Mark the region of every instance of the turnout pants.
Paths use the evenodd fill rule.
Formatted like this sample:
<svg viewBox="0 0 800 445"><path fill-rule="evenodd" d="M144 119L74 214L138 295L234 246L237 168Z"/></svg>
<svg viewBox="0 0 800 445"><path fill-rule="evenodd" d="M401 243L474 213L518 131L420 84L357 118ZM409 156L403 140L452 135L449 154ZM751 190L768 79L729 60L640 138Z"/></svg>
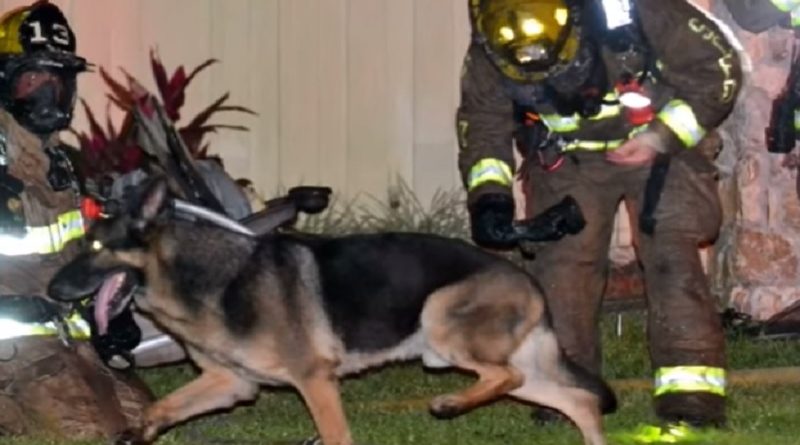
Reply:
<svg viewBox="0 0 800 445"><path fill-rule="evenodd" d="M528 270L542 283L552 315L555 330L568 356L587 369L599 374L601 370L599 315L609 269L608 254L615 214L621 199L625 200L634 218L632 226L638 257L645 277L648 309L648 342L656 382L655 397L656 415L667 421L683 420L700 424L719 424L724 422L725 343L720 320L702 266L698 250L699 244L713 240L717 236L721 221L721 209L717 192L715 166L696 149L673 156L654 216L656 220L655 231L650 235L639 232L638 220L650 167L617 166L605 160L603 153L583 152L568 154L563 165L551 173L534 166L529 170L526 191L529 207L535 215L571 194L580 205L588 224L583 231L553 243L534 245L535 258L528 263Z"/></svg>

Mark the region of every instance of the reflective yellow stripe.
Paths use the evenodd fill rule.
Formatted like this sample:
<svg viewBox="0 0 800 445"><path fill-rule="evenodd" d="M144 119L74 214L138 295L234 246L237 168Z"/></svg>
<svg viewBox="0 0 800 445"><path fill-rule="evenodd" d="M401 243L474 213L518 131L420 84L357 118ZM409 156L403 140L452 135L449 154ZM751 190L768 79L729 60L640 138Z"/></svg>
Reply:
<svg viewBox="0 0 800 445"><path fill-rule="evenodd" d="M54 322L36 323L24 323L12 319L0 318L0 340L28 336L56 336L60 334L57 326ZM91 338L91 330L89 324L75 312L69 319L65 320L66 327L69 331L69 336L74 339L85 340Z"/></svg>
<svg viewBox="0 0 800 445"><path fill-rule="evenodd" d="M0 235L0 254L12 256L16 255L47 254L61 251L68 242L83 237L85 230L82 216L80 210L73 210L59 215L56 222L48 226L28 227L26 235L19 237L4 235Z"/></svg>
<svg viewBox="0 0 800 445"><path fill-rule="evenodd" d="M596 115L590 117L589 120L598 120L610 118L620 115L621 111L621 105L613 105L603 104L601 107L601 111Z"/></svg>
<svg viewBox="0 0 800 445"><path fill-rule="evenodd" d="M706 132L698 122L696 117L691 107L683 101L678 99L673 99L659 112L657 117L675 133L686 148L691 148L698 144L704 136Z"/></svg>
<svg viewBox="0 0 800 445"><path fill-rule="evenodd" d="M794 111L794 129L800 131L800 109Z"/></svg>
<svg viewBox="0 0 800 445"><path fill-rule="evenodd" d="M579 128L579 119L578 115L568 116L564 116L557 114L549 114L547 115L540 115L541 119L549 129L554 132L561 133L573 131Z"/></svg>
<svg viewBox="0 0 800 445"><path fill-rule="evenodd" d="M580 125L581 118L577 113L571 116L563 116L554 112L554 114L540 115L541 119L552 132L563 133L574 131L578 129ZM614 104L602 104L600 112L597 114L588 118L588 120L593 121L611 118L621 115L622 109L620 103ZM613 101L618 99L618 94L616 90L606 94L603 99L606 101Z"/></svg>
<svg viewBox="0 0 800 445"><path fill-rule="evenodd" d="M789 12L795 8L800 7L800 0L771 0L776 7L783 12Z"/></svg>
<svg viewBox="0 0 800 445"><path fill-rule="evenodd" d="M615 117L621 114L622 110L622 106L619 102L615 104L602 104L600 112L596 115L590 117L589 120L598 120L610 118ZM616 90L615 90L606 94L603 99L605 101L615 101L619 99L619 96Z"/></svg>
<svg viewBox="0 0 800 445"><path fill-rule="evenodd" d="M724 433L714 429L696 428L683 422L675 423L671 423L656 425L640 425L634 430L630 432L611 433L617 438L620 443L651 444L677 444L681 443L694 444L716 444L723 443L720 439Z"/></svg>
<svg viewBox="0 0 800 445"><path fill-rule="evenodd" d="M574 131L579 128L581 119L579 115L567 116L562 116L558 114L550 114L548 115L541 115L542 120L551 131L559 133L564 133ZM603 104L599 113L589 118L591 121L611 118L617 116L621 113L621 107L618 105L609 105Z"/></svg>
<svg viewBox="0 0 800 445"><path fill-rule="evenodd" d="M577 150L598 151L612 150L618 148L628 140L626 139L618 139L614 140L602 141L580 140L577 140L567 143L563 149L563 151L573 151ZM635 127L628 133L628 139L629 139L647 129L647 124Z"/></svg>
<svg viewBox="0 0 800 445"><path fill-rule="evenodd" d="M655 380L655 395L658 396L668 393L685 392L706 392L723 396L725 395L726 376L725 370L721 368L701 366L679 366L675 367L666 367L660 368L656 371Z"/></svg>
<svg viewBox="0 0 800 445"><path fill-rule="evenodd" d="M479 161L471 168L468 179L468 192L488 182L493 182L498 183L504 186L511 186L513 178L512 171L508 164L500 160L491 158L487 158Z"/></svg>
<svg viewBox="0 0 800 445"><path fill-rule="evenodd" d="M612 150L622 145L626 141L623 139L617 139L619 140L600 141L578 140L572 141L566 144L562 151L573 151L577 150L596 151Z"/></svg>

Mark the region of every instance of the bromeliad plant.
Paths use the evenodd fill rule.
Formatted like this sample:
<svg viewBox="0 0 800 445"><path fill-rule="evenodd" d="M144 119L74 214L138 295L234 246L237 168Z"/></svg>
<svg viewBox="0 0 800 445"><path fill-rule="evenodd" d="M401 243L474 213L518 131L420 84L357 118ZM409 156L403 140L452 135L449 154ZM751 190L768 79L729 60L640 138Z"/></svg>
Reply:
<svg viewBox="0 0 800 445"><path fill-rule="evenodd" d="M126 79L127 86L113 78L107 71L100 67L99 72L110 91L107 95L109 102L105 126L101 125L86 102L80 99L88 120L89 128L87 132L71 130L78 140L81 154L76 167L82 179L97 184L109 179L132 171L141 167L146 158L144 152L135 142L133 112L137 107L148 114L153 112L150 100L155 99L160 101L169 119L177 125L181 119L181 111L185 103L187 88L198 74L218 61L214 59L206 60L187 74L183 66L179 66L169 77L157 53L151 49L150 58L152 72L158 92L158 99L135 78L125 70L121 69ZM209 119L218 112L233 111L255 115L254 111L242 106L228 104L229 94L227 92L178 129L185 145L195 159L208 158L209 145L205 140L206 135L221 129L248 131L247 127L239 125L211 124ZM118 129L111 120L111 103L124 112L122 123Z"/></svg>

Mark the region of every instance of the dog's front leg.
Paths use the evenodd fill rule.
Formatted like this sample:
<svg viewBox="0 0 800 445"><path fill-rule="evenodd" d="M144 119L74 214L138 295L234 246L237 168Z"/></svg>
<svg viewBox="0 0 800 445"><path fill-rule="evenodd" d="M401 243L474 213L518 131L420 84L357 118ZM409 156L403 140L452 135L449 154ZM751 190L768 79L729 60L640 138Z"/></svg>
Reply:
<svg viewBox="0 0 800 445"><path fill-rule="evenodd" d="M352 445L352 439L341 401L338 382L333 366L326 366L312 372L298 382L297 387L308 407L324 445Z"/></svg>
<svg viewBox="0 0 800 445"><path fill-rule="evenodd" d="M243 379L225 368L205 368L199 377L147 408L141 428L137 431L123 433L115 443L120 444L147 444L155 440L161 432L173 425L196 415L205 413L216 409L230 407L240 401L253 399L258 392L258 385Z"/></svg>

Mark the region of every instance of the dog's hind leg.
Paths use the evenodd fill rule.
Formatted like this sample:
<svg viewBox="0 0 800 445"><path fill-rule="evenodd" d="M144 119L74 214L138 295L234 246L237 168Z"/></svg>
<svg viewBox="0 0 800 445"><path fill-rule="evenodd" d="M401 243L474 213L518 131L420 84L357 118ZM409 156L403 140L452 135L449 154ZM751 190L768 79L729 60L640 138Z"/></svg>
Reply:
<svg viewBox="0 0 800 445"><path fill-rule="evenodd" d="M510 392L511 396L526 401L556 409L571 419L581 432L587 445L605 445L603 433L601 410L601 396L586 388L587 384L582 378L587 377L576 374L565 360L552 330L544 325L539 325L531 332L512 357L512 364L526 376L523 386Z"/></svg>
<svg viewBox="0 0 800 445"><path fill-rule="evenodd" d="M605 445L605 439L602 432L602 422L597 397L584 389L560 385L554 382L542 380L536 381L525 381L523 386L510 392L510 395L519 399L556 409L571 419L580 431L586 445Z"/></svg>
<svg viewBox="0 0 800 445"><path fill-rule="evenodd" d="M457 284L441 289L431 296L422 316L423 331L429 348L435 351L435 356L456 367L477 373L478 381L472 386L461 392L439 396L431 402L431 412L440 417L453 417L477 406L494 400L521 386L524 380L523 373L509 365L510 358L534 323L538 315L533 308L537 303L530 298L529 280L525 276L504 269L484 273Z"/></svg>
<svg viewBox="0 0 800 445"><path fill-rule="evenodd" d="M311 414L324 445L352 445L352 438L341 401L338 380L335 375L334 366L325 366L305 374L304 378L298 380L295 385L305 401Z"/></svg>

